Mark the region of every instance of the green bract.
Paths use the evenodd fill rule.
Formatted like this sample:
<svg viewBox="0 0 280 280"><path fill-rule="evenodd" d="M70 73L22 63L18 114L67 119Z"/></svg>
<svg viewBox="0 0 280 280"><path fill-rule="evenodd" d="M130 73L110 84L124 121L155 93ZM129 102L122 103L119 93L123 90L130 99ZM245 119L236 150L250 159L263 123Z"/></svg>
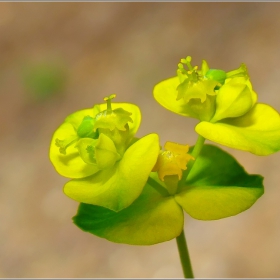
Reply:
<svg viewBox="0 0 280 280"><path fill-rule="evenodd" d="M151 173L151 176L142 193L130 206L118 212L113 211L99 206L81 203L77 214L73 219L75 224L83 230L114 242L139 245L149 245L170 240L178 236L182 232L184 221L183 210L196 219L203 220L212 220L219 219L235 215L251 207L255 202L263 193L262 177L258 175L248 175L232 156L218 148L210 145L205 145L202 150L191 171L185 184L177 189L176 193L170 194L161 180L159 180L157 173Z"/></svg>
<svg viewBox="0 0 280 280"><path fill-rule="evenodd" d="M243 150L259 155L267 155L280 150L280 115L273 108L265 104L257 103L257 95L253 89L248 75L246 66L243 64L237 69L227 73L221 70L214 69L210 69L204 60L202 64L201 70L190 65L191 60L189 57L182 61L189 67L187 72L180 63L177 76L163 81L156 85L154 89L154 96L158 103L167 109L175 113L188 117L199 119L200 123L195 128L196 132L205 138L210 140L232 148Z"/></svg>
<svg viewBox="0 0 280 280"><path fill-rule="evenodd" d="M111 99L116 96L113 95L105 99L108 105L102 104L96 105L91 109L87 109L76 112L67 117L64 122L55 132L52 139L50 149L50 159L58 173L66 177L73 179L67 183L64 188L64 193L71 198L80 202L88 203L103 206L113 210L118 211L130 205L140 194L145 185L151 171L156 162L159 151L159 142L158 135L151 134L139 139L135 138L134 136L140 124L141 116L139 108L133 104L123 103L115 103L111 104Z"/></svg>

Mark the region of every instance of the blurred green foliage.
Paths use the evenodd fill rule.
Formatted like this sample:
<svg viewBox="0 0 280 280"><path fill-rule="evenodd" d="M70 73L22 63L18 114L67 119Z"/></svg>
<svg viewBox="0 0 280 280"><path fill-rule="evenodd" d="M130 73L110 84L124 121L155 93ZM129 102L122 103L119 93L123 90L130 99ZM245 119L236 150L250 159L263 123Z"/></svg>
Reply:
<svg viewBox="0 0 280 280"><path fill-rule="evenodd" d="M33 98L31 99L40 100L45 100L49 98L54 95L59 94L64 90L66 82L67 75L66 71L66 67L61 63L49 62L41 62L37 63L33 63L26 66L23 71L23 84L27 93Z"/></svg>

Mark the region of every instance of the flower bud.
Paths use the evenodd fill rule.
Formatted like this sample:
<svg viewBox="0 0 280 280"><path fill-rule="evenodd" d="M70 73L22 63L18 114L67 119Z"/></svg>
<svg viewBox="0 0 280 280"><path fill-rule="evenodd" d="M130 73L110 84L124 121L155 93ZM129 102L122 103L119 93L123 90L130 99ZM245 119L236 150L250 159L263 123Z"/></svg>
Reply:
<svg viewBox="0 0 280 280"><path fill-rule="evenodd" d="M77 133L80 138L86 138L84 137L93 138L97 138L99 133L94 131L94 127L95 119L89 116L85 116L81 124L79 126L77 130Z"/></svg>
<svg viewBox="0 0 280 280"><path fill-rule="evenodd" d="M216 69L210 69L206 72L205 76L207 79L216 81L220 83L220 84L224 84L224 83L226 79L226 72L222 70Z"/></svg>

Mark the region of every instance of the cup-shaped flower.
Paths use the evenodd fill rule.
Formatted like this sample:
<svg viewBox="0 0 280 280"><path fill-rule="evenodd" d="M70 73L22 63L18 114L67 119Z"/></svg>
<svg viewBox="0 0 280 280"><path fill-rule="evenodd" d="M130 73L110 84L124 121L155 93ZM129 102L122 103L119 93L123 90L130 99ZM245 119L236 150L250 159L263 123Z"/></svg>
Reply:
<svg viewBox="0 0 280 280"><path fill-rule="evenodd" d="M109 137L116 147L120 148L116 150L122 157L122 152L133 138L140 125L141 119L141 113L139 109L136 105L127 103L111 103L111 99L115 97L111 94L110 98L105 98L108 104L97 104L91 109L86 109L78 111L69 115L54 133L51 141L50 150L50 159L58 173L63 176L70 178L83 178L100 171L96 164L90 163L85 161L85 156L82 157L82 144L87 138L96 140L103 134ZM126 126L126 130L120 130L117 128ZM120 110L123 114L117 114ZM104 121L106 118L108 122ZM108 127L107 123L111 125Z"/></svg>
<svg viewBox="0 0 280 280"><path fill-rule="evenodd" d="M81 203L77 214L73 219L75 224L80 228L85 231L114 242L121 243L141 245L150 245L170 240L180 235L184 225L184 211L194 218L201 220L214 220L229 217L240 213L250 208L263 193L263 178L258 175L249 175L238 163L233 157L215 146L208 145L204 145L202 150L199 156L196 160L184 184L180 185L175 192L170 193L166 186L165 181L166 177L179 175L165 175L164 182L160 180L156 172L152 172L148 181L140 196L128 207L118 212L112 211L107 208ZM174 174L178 172L174 169Z"/></svg>
<svg viewBox="0 0 280 280"><path fill-rule="evenodd" d="M208 65L204 60L200 71L195 67L188 71L188 75L196 73L197 79L196 87L200 89L200 94L189 94L186 89L185 82L188 78L183 79L180 70L177 71L178 76L163 81L156 85L154 89L154 96L157 102L167 109L175 113L188 117L196 118L201 121L195 128L196 132L205 138L223 145L240 150L248 151L257 155L268 155L280 150L280 117L278 112L270 106L262 103L257 103L257 95L253 89L245 63L237 69L226 73L222 70L214 69L209 69ZM209 81L217 83L209 88ZM183 91L188 98L178 98L184 95L180 92Z"/></svg>
<svg viewBox="0 0 280 280"><path fill-rule="evenodd" d="M176 143L168 141L164 146L164 150L160 151L156 164L152 171L158 172L158 176L161 181L164 182L167 189L170 194L176 193L178 185L178 181L181 180L183 171L187 169L187 164L189 160L194 160L194 158L188 153L189 149L189 145L183 145Z"/></svg>
<svg viewBox="0 0 280 280"><path fill-rule="evenodd" d="M67 117L64 122L55 132L52 139L50 149L50 159L58 173L64 176L72 179L64 187L64 193L71 198L77 201L92 204L99 205L117 211L121 210L131 204L140 194L158 157L159 149L159 144L158 135L151 134L139 139L134 136L140 124L141 116L139 108L135 105L126 103L111 103L113 95L105 99L107 103L107 109L105 104L96 105L91 109L87 109L76 112Z"/></svg>

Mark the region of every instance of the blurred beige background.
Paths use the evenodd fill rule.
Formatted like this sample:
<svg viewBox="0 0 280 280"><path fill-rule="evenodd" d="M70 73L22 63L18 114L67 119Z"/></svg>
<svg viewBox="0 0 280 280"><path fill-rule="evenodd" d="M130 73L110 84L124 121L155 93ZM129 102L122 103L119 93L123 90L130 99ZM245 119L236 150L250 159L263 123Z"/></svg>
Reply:
<svg viewBox="0 0 280 280"><path fill-rule="evenodd" d="M259 95L259 101L271 104L280 112L280 3L17 3L1 2L0 7L0 151L1 164L0 173L0 277L41 277L138 278L181 278L182 274L175 240L152 246L134 246L115 244L81 231L71 221L79 204L63 195L62 188L67 179L57 174L48 159L49 144L53 132L67 115L77 110L103 102L103 97L113 93L117 94L116 102L134 102L142 108L143 118L138 137L154 131L159 133L163 144L168 140L184 143L194 144L196 137L193 129L197 121L178 116L160 107L152 97L153 86L161 80L175 75L177 64L181 58L191 55L195 64L200 64L202 59L206 59L212 68L231 70L237 68L242 61L247 64L255 90ZM249 210L237 216L217 221L207 222L197 221L186 215L185 227L195 276L200 278L223 277L280 277L280 153L264 158L225 148L232 153L249 172L262 174L265 178L265 195Z"/></svg>

